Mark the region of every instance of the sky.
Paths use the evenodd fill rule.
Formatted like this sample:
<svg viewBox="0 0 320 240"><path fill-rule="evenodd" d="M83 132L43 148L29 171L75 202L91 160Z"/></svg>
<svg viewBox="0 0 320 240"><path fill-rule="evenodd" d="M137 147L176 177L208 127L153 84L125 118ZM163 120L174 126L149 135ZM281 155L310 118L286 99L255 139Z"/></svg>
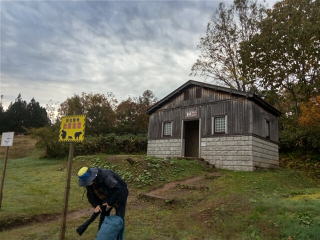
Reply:
<svg viewBox="0 0 320 240"><path fill-rule="evenodd" d="M152 90L156 97L160 99L190 79L203 81L204 79L190 76L191 68L200 53L198 46L200 37L204 35L208 21L213 17L220 1L119 1L41 1L28 1L0 0L0 31L1 35L0 58L0 95L3 95L2 103L5 108L21 93L23 99L29 101L34 97L43 106L49 103L57 105L73 95L83 92L90 93L105 93L112 92L119 101L129 98L139 96L147 89ZM268 0L267 5L272 6L275 0Z"/></svg>

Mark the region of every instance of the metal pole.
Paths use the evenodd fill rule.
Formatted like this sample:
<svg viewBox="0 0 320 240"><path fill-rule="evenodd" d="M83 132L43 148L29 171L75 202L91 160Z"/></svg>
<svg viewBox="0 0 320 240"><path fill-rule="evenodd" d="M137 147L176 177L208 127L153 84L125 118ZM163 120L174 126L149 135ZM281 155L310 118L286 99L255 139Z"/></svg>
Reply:
<svg viewBox="0 0 320 240"><path fill-rule="evenodd" d="M7 165L8 155L9 147L6 147L5 156L3 170L1 181L0 192L0 210L2 205L3 192L4 182L6 170Z"/></svg>
<svg viewBox="0 0 320 240"><path fill-rule="evenodd" d="M72 141L69 146L68 167L67 165L67 179L65 191L64 201L64 205L62 221L60 236L60 240L65 240L66 220L68 208L68 204L70 188L70 184L72 168L72 163L74 152L74 144Z"/></svg>

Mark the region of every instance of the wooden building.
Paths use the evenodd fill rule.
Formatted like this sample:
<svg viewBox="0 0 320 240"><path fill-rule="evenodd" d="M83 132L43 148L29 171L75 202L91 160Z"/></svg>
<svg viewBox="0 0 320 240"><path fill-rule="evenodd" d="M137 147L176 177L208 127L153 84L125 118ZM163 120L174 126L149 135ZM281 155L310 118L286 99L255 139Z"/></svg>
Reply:
<svg viewBox="0 0 320 240"><path fill-rule="evenodd" d="M209 84L190 80L174 91L159 101L148 109L149 118L148 141L148 147L147 154L152 156L163 157L191 157L202 158L219 168L251 171L257 168L268 168L278 166L278 119L280 112L272 106L256 95L227 88Z"/></svg>

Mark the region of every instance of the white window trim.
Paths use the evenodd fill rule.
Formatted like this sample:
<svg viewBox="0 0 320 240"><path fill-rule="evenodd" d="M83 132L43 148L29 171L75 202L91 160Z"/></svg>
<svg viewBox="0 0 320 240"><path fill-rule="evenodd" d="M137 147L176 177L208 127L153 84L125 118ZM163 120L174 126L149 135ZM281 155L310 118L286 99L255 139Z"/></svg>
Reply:
<svg viewBox="0 0 320 240"><path fill-rule="evenodd" d="M162 137L169 137L173 135L173 121L166 121L162 122ZM170 135L164 135L164 127L165 123L171 123L171 130Z"/></svg>
<svg viewBox="0 0 320 240"><path fill-rule="evenodd" d="M225 120L225 132L220 134L227 134L228 132L228 119L226 114L224 115L217 115L212 117L211 122L211 128L212 132L211 130L212 135L219 134L221 133L215 133L215 119L216 117L220 117L224 116Z"/></svg>
<svg viewBox="0 0 320 240"><path fill-rule="evenodd" d="M226 114L225 116L225 134L229 133L228 132L228 119Z"/></svg>
<svg viewBox="0 0 320 240"><path fill-rule="evenodd" d="M211 131L212 129L211 134L214 135L215 133L214 129L215 125L214 127L215 117L212 117L211 122Z"/></svg>

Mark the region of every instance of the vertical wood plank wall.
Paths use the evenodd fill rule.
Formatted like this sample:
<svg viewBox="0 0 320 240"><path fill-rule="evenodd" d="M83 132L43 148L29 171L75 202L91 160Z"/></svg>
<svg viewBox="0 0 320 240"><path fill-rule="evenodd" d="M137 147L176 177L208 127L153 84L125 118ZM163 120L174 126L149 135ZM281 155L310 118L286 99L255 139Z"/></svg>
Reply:
<svg viewBox="0 0 320 240"><path fill-rule="evenodd" d="M191 110L195 110L198 112L198 116L193 119L197 119L201 118L201 137L208 137L212 136L212 128L211 120L213 116L224 115L228 115L228 125L227 127L229 135L240 135L255 134L264 138L266 133L265 126L265 119L269 120L271 124L270 134L271 133L270 139L274 141L278 141L278 118L270 113L269 113L253 102L242 96L236 96L229 93L220 92L209 89L202 88L202 98L196 98L196 89L199 87L190 87L184 91L189 91L189 100L184 100L184 93L182 93L163 106L157 111L150 115L148 137L150 140L159 139L165 139L161 134L161 130L162 122L167 121L173 121L173 134L170 138L181 139L181 124L182 120L192 120L192 118L187 118L185 113Z"/></svg>

